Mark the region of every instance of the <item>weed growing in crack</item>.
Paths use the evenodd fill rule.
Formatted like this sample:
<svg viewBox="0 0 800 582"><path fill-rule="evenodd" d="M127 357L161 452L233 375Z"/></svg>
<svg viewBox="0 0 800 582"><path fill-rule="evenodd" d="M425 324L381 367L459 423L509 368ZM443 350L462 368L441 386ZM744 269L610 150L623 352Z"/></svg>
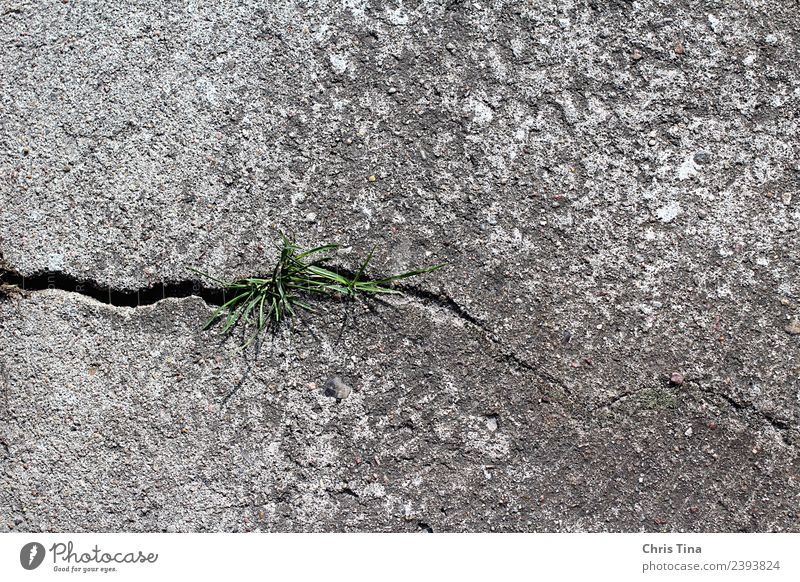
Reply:
<svg viewBox="0 0 800 582"><path fill-rule="evenodd" d="M225 291L234 294L232 298L216 309L203 328L207 329L224 316L225 322L221 333L227 333L241 320L244 324L255 323L256 330L243 347L253 342L261 331L268 327L276 328L282 323L295 317L297 310L315 311L306 301L315 295L351 298L361 294L399 294L400 291L386 286L395 281L431 272L445 266L441 264L414 269L406 272L375 279L366 278L365 273L374 253L374 247L361 264L355 275L349 276L326 267L327 253L338 248L337 244L326 244L307 250L300 250L295 243L283 237L275 265L269 278L247 278L230 281L221 280L194 268L189 270L221 285Z"/></svg>

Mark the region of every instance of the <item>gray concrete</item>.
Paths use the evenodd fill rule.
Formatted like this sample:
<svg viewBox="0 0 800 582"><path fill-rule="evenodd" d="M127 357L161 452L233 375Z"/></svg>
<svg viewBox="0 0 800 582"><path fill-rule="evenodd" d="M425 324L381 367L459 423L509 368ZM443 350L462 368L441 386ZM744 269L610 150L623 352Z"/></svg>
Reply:
<svg viewBox="0 0 800 582"><path fill-rule="evenodd" d="M788 1L388 2L1 2L0 15L0 253L8 269L28 276L49 269L126 290L187 278L187 265L228 277L264 273L282 231L306 245L333 240L345 244L336 261L349 268L376 243L375 270L385 272L446 260L448 267L414 281L416 287L452 299L451 309L421 293L367 307L332 304L292 332L287 329L244 354L200 328L210 309L199 298L171 299L138 308L109 307L67 290L37 291L0 300L0 529L138 531L276 530L455 531L800 531L800 248L800 168L798 150L800 6ZM324 395L325 381L336 374L355 390L340 402Z"/></svg>

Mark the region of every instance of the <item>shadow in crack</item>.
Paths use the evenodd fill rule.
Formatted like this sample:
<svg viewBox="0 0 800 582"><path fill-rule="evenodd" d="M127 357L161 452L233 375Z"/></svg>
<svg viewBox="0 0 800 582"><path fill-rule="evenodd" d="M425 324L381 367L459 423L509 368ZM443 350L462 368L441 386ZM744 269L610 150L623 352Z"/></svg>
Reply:
<svg viewBox="0 0 800 582"><path fill-rule="evenodd" d="M180 298L192 296L202 297L209 304L221 305L224 301L225 292L222 288L205 286L200 280L167 281L158 283L151 286L134 290L118 289L102 285L90 280L80 280L73 276L62 272L46 271L29 276L24 276L10 270L0 270L0 283L23 292L53 289L78 293L92 298L100 302L121 307L134 307L150 305L167 298Z"/></svg>

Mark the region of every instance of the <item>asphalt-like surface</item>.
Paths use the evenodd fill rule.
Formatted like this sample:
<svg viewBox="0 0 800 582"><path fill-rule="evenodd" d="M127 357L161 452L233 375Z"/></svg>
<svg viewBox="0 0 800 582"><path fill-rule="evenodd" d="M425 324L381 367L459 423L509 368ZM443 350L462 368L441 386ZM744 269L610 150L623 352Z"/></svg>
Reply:
<svg viewBox="0 0 800 582"><path fill-rule="evenodd" d="M0 297L0 531L800 531L800 168L798 152L800 6L788 1L672 2L318 2L277 6L245 2L0 2L0 267L15 277L53 274L56 288ZM212 308L198 297L168 298L138 307L104 305L85 290L111 288L112 294L191 286L191 266L221 277L251 276L269 271L282 232L307 246L331 241L344 245L332 262L350 270L375 245L372 275L446 261L448 267L413 280L405 297L352 305L324 301L318 313L240 353L238 340L200 329ZM353 389L341 402L325 394L326 381L335 375Z"/></svg>

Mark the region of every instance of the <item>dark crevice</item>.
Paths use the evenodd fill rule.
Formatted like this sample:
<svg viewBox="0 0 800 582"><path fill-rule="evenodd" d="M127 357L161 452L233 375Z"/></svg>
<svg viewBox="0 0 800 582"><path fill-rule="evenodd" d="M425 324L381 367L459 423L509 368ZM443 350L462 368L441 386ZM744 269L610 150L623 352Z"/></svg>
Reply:
<svg viewBox="0 0 800 582"><path fill-rule="evenodd" d="M396 286L406 294L427 303L434 304L449 311L461 319L480 329L485 335L488 341L494 346L497 353L495 359L501 363L529 371L542 379L560 387L568 393L570 392L568 386L557 377L544 370L541 366L530 363L513 352L505 350L502 346L502 340L491 330L487 324L471 314L451 297L445 293L436 293L406 285L400 285Z"/></svg>
<svg viewBox="0 0 800 582"><path fill-rule="evenodd" d="M225 303L226 291L221 285L211 286L198 279L159 282L154 285L133 290L114 288L89 279L81 279L60 271L46 271L29 276L24 276L0 264L0 298L37 291L52 289L84 295L106 304L119 307L136 307L152 305L167 298L184 298L192 296L200 297L209 305L217 306ZM483 332L496 351L495 359L499 362L532 372L539 377L570 392L568 388L562 381L538 366L528 362L514 353L503 349L501 340L486 323L471 314L446 293L438 293L405 283L395 285L396 289L425 303L441 307L463 321L472 325ZM356 272L332 266L327 267L351 279L356 276Z"/></svg>
<svg viewBox="0 0 800 582"><path fill-rule="evenodd" d="M72 275L58 271L46 271L29 276L24 276L14 271L0 266L0 298L18 294L51 289L80 294L110 305L120 307L135 307L151 305L167 298L184 298L192 296L200 297L210 305L222 305L225 301L226 291L222 285L211 286L198 279L159 282L154 285L133 290L119 289L104 285L90 279L79 279ZM474 317L447 295L439 294L408 284L397 284L396 288L406 294L425 302L435 304L449 311L461 319L489 333L487 325ZM354 278L357 273L329 265L329 268L349 278Z"/></svg>
<svg viewBox="0 0 800 582"><path fill-rule="evenodd" d="M0 405L2 405L2 415L0 418L4 420L11 416L11 412L9 398L9 378L4 365L0 363L0 388L2 388L2 394L0 394ZM0 436L0 443L3 442Z"/></svg>
<svg viewBox="0 0 800 582"><path fill-rule="evenodd" d="M91 280L80 280L74 276L57 271L47 271L28 276L24 276L12 271L0 269L0 294L7 296L14 294L53 289L80 294L104 303L119 307L134 307L151 305L167 298L183 298L191 296L201 297L209 304L218 305L223 303L224 292L222 288L206 286L200 281L191 280L162 282L135 290L122 290L103 285Z"/></svg>
<svg viewBox="0 0 800 582"><path fill-rule="evenodd" d="M595 408L595 410L599 410L613 407L615 405L619 402L637 393L638 392L633 391L630 391L621 393L610 398L606 401Z"/></svg>
<svg viewBox="0 0 800 582"><path fill-rule="evenodd" d="M784 443L793 446L795 443L789 438L789 431L795 428L788 422L778 418L770 413L758 409L754 404L741 402L727 394L712 391L701 387L700 390L705 393L714 395L719 397L726 401L731 407L740 412L749 412L753 413L766 421L778 431Z"/></svg>
<svg viewBox="0 0 800 582"><path fill-rule="evenodd" d="M698 384L698 388L700 392L717 397L723 400L732 408L738 412L745 414L754 414L767 422L775 428L779 433L784 443L793 446L796 444L790 439L790 431L795 428L790 422L780 419L769 413L758 409L754 404L742 402L731 396L720 392L713 391ZM597 410L611 407L623 400L631 396L637 395L640 391L625 392L613 397L597 407Z"/></svg>
<svg viewBox="0 0 800 582"><path fill-rule="evenodd" d="M72 275L59 271L46 271L25 277L14 271L0 267L0 296L8 296L16 294L52 289L84 295L106 304L119 307L135 307L152 305L166 298L184 298L192 296L200 297L210 305L222 305L225 301L225 290L221 285L211 286L198 279L189 279L177 281L163 281L150 286L132 290L120 289L101 284L91 279L79 279ZM396 288L405 294L439 306L488 333L488 328L484 323L470 314L450 297L406 284L396 284ZM357 273L330 265L329 268L349 278L355 277Z"/></svg>
<svg viewBox="0 0 800 582"><path fill-rule="evenodd" d="M441 307L453 313L460 318L480 328L486 333L490 333L485 323L470 314L460 305L448 295L443 293L436 293L409 285L400 285L395 286L406 294L417 298L425 302L432 303Z"/></svg>

